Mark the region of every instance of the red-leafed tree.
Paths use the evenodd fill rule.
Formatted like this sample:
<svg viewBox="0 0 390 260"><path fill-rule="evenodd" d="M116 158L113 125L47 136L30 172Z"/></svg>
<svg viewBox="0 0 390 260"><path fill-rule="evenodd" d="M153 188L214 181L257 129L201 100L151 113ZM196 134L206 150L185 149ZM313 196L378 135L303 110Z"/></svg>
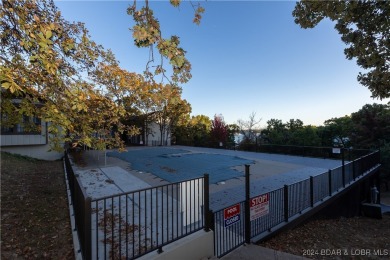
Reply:
<svg viewBox="0 0 390 260"><path fill-rule="evenodd" d="M222 141L223 144L226 143L228 136L228 128L226 124L222 115L220 113L219 115L215 115L213 121L212 119L211 131L210 133L211 137L211 141L219 146Z"/></svg>

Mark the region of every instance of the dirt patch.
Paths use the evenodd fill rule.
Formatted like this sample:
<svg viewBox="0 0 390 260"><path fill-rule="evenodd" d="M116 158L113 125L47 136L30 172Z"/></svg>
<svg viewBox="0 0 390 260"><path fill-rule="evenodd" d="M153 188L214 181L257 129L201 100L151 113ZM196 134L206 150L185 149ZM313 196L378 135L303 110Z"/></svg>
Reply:
<svg viewBox="0 0 390 260"><path fill-rule="evenodd" d="M281 251L304 257L315 259L390 259L390 216L387 212L381 220L363 217L345 218L321 220L313 220L303 225L291 230L282 233L265 242L260 243L259 245Z"/></svg>
<svg viewBox="0 0 390 260"><path fill-rule="evenodd" d="M42 161L20 156L16 156L1 152L1 259L74 259L74 255L65 183L63 165L63 161Z"/></svg>

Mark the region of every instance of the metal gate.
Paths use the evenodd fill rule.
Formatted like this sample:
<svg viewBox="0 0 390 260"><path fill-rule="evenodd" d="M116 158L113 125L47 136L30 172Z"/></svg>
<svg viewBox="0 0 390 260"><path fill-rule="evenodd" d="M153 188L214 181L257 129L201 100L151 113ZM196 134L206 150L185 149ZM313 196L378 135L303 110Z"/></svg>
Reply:
<svg viewBox="0 0 390 260"><path fill-rule="evenodd" d="M245 242L245 201L241 202L224 209L219 210L214 213L214 254L219 258L234 250Z"/></svg>

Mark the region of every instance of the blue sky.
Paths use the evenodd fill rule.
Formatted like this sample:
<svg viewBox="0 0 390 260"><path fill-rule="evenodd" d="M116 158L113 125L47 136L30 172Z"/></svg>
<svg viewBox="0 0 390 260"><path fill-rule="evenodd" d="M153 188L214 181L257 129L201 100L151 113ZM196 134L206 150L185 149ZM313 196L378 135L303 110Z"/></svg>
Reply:
<svg viewBox="0 0 390 260"><path fill-rule="evenodd" d="M200 3L206 9L199 27L192 23L193 10L189 2L183 1L179 9L169 5L169 1L152 1L150 4L159 20L165 37L175 34L179 36L183 47L187 52L187 57L192 64L192 79L183 86L183 96L192 106L192 115L204 114L211 118L216 114L222 114L227 123L234 123L239 119L247 119L252 112L256 112L257 118L262 118L261 126L265 128L267 120L273 118L285 121L292 119L301 119L305 124L322 125L325 120L350 114L357 111L364 105L370 103L387 103L390 99L382 100L372 99L370 91L357 82L357 75L362 69L357 66L355 61L346 59L344 53L345 44L341 40L331 21L324 20L314 29L302 29L295 24L291 13L295 5L295 1L209 1ZM66 20L84 22L94 40L113 51L123 68L140 73L144 70L148 57L148 50L135 47L129 29L133 25L132 18L126 14L126 8L133 1L58 1L57 4Z"/></svg>

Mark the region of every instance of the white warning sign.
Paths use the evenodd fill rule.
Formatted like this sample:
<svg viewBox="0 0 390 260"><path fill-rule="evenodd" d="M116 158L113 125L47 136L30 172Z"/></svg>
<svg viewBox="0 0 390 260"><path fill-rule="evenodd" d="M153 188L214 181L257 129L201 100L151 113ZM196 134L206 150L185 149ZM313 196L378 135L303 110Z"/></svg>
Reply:
<svg viewBox="0 0 390 260"><path fill-rule="evenodd" d="M256 219L267 214L269 214L269 193L268 193L261 195L251 199L250 202L250 219L251 221Z"/></svg>

